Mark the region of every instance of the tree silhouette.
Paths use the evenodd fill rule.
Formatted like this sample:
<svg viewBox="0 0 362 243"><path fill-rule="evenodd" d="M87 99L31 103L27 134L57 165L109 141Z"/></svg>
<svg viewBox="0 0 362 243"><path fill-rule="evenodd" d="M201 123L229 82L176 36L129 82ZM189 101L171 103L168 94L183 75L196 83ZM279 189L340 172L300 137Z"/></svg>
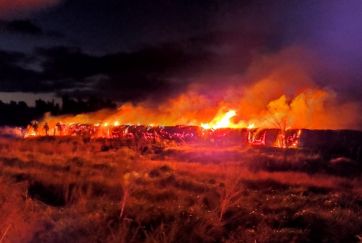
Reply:
<svg viewBox="0 0 362 243"><path fill-rule="evenodd" d="M113 109L116 108L116 104L108 99L103 99L95 97L89 97L85 99L78 98L74 98L63 96L62 99L62 105L60 105L53 100L51 101L47 101L40 99L36 99L34 107L28 106L26 102L22 101L10 101L9 103L5 103L0 100L0 126L25 126L29 124L32 120L38 120L42 118L44 114L48 112L52 115L75 114L96 111L105 108L109 108Z"/></svg>

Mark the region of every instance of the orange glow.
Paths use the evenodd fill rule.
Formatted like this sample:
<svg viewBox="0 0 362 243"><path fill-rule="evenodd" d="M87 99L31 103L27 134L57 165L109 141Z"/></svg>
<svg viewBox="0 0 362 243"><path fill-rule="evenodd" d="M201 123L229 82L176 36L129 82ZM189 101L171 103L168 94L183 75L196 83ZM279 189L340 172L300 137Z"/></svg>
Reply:
<svg viewBox="0 0 362 243"><path fill-rule="evenodd" d="M138 140L159 141L163 138L186 142L200 135L203 141L214 142L219 136L227 142L228 136L224 137L224 128L243 129L240 133L240 139L250 146L275 146L281 148L299 148L302 129L361 129L362 119L362 111L359 103L344 99L332 90L320 86L321 80L313 80L315 69L318 65L312 55L301 48L291 47L269 55L257 55L245 72L231 77L212 72L198 75L199 80L193 80L182 92L157 101L146 99L137 103L128 102L124 103L114 110L101 110L96 112L75 115L51 116L47 115L38 123L29 126L25 133L25 137L32 136L42 136L47 134L45 122L55 136L82 136L110 138L121 138ZM192 133L187 132L191 125L196 132ZM273 129L274 133L267 132L269 128ZM247 135L241 139L242 133Z"/></svg>
<svg viewBox="0 0 362 243"><path fill-rule="evenodd" d="M66 125L73 124L91 124L110 128L119 126L136 124L150 126L175 126L179 125L200 126L206 129L231 128L246 128L250 130L256 130L260 128L276 128L284 131L292 129L360 129L361 119L361 106L357 103L342 99L332 90L318 86L309 73L312 60L303 57L303 50L296 48L289 48L277 54L256 59L244 76L237 77L232 82L224 81L222 76L217 85L212 83L195 81L181 93L164 99L156 104L153 100L146 100L136 103L124 103L115 110L103 110L96 112L84 114L59 116L45 116L39 124L39 135L46 121L51 129L59 122Z"/></svg>
<svg viewBox="0 0 362 243"><path fill-rule="evenodd" d="M247 127L247 129L254 129L255 128L255 124L254 123L250 123Z"/></svg>
<svg viewBox="0 0 362 243"><path fill-rule="evenodd" d="M38 134L28 129L27 137L35 134L40 135L46 121L51 129L55 128L56 124L60 123L68 126L76 124L90 124L103 127L115 127L132 124L152 126L174 126L181 125L200 126L205 129L234 128L246 128L250 130L260 128L276 128L284 130L293 129L336 129L353 128L358 120L358 106L352 103L340 103L336 102L334 93L323 89L306 89L296 94L295 97L290 98L286 95L282 94L277 98L266 100L264 105L259 104L260 99L255 97L256 102L250 101L248 95L241 96L237 94L228 100L217 101L209 99L205 96L192 91L187 92L176 97L172 98L157 106L150 105L146 102L135 105L128 103L121 105L116 111L106 110L73 116L47 116L39 123ZM251 86L250 90L255 89Z"/></svg>
<svg viewBox="0 0 362 243"><path fill-rule="evenodd" d="M35 131L31 130L30 130L26 132L24 136L25 138L28 137L33 137L38 135Z"/></svg>
<svg viewBox="0 0 362 243"><path fill-rule="evenodd" d="M224 128L233 127L233 123L231 122L231 118L232 118L236 115L236 111L234 110L230 110L224 114L217 115L210 123L202 123L201 126L202 127L205 129L215 129Z"/></svg>

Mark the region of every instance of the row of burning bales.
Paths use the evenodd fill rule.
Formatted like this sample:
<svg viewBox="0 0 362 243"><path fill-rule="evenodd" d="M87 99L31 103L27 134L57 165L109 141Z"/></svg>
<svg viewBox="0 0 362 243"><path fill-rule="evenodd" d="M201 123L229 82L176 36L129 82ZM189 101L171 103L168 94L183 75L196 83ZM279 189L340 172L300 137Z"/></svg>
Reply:
<svg viewBox="0 0 362 243"><path fill-rule="evenodd" d="M74 123L66 124L58 122L52 127L45 123L32 122L23 132L23 137L50 136L74 136L95 139L99 138L112 139L116 139L130 143L136 143L140 141L148 143L162 143L191 144L226 145L246 145L266 147L291 148L299 148L329 150L338 152L342 150L355 155L359 158L362 158L362 131L344 130L319 130L297 129L289 129L285 130L279 129L257 128L252 127L246 128L219 128L215 129L205 128L201 126L162 126L140 125L121 125L117 123L88 124Z"/></svg>
<svg viewBox="0 0 362 243"><path fill-rule="evenodd" d="M51 127L46 123L40 125L35 120L24 130L24 137L49 136L74 136L92 138L98 138L119 139L131 141L138 141L140 140L152 143L163 142L167 141L174 142L178 144L189 143L207 143L219 145L246 144L257 146L268 146L288 148L298 148L302 130L293 130L281 131L280 129L230 128L206 129L200 126L159 126L110 124L106 123L100 124L84 124L74 123L72 124L56 123L54 127Z"/></svg>

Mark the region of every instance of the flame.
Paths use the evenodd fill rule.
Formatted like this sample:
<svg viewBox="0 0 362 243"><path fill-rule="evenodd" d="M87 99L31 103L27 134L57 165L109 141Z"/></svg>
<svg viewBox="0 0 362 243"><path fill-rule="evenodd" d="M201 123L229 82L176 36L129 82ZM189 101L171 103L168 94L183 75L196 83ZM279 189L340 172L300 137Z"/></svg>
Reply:
<svg viewBox="0 0 362 243"><path fill-rule="evenodd" d="M92 124L101 127L110 129L117 126L135 124L150 126L175 126L179 125L200 126L205 129L232 128L245 128L251 130L256 130L260 128L276 128L281 130L300 129L360 129L362 124L360 104L340 98L337 93L327 88L321 87L314 81L309 73L312 61L308 58L303 58L303 51L296 49L286 49L277 54L269 56L263 56L259 59L254 60L246 73L242 76L233 77L232 82L220 82L213 84L196 80L186 88L183 92L157 103L147 100L136 103L124 103L115 110L104 110L85 114L57 116L46 116L39 124L38 134L46 121L52 129L59 122L66 125L75 124ZM208 79L211 75L199 79ZM225 77L216 77L223 81Z"/></svg>
<svg viewBox="0 0 362 243"><path fill-rule="evenodd" d="M226 128L245 128L248 134L247 143L253 146L272 146L283 148L298 148L302 131L301 128L343 128L346 120L342 120L338 118L353 118L352 114L356 111L354 106L343 104L333 103L333 97L328 91L320 89L308 89L301 92L291 99L283 94L278 98L268 101L265 108L259 108L257 104L246 105L238 107L235 102L228 102L224 101L211 105L209 101L194 93L192 98L199 101L199 106L191 105L186 101L187 94L183 94L167 103L155 108L142 104L137 105L129 104L124 104L115 111L103 111L87 114L80 114L75 116L47 117L37 125L36 129L29 126L24 137L49 135L44 126L49 124L50 130L55 132L50 135L61 136L73 136L87 134L92 137L115 138L122 138L131 139L138 137L152 141L158 140L162 133L162 125L171 126L184 125L199 126L207 131L200 134L217 134L217 129ZM266 128L279 128L279 134L274 140L273 145L267 142ZM184 141L185 132L181 129L173 134L166 135L178 140ZM141 125L141 127L147 126L146 131L142 132L136 136L134 132L135 127ZM327 106L331 104L337 104L334 106ZM138 128L140 132L144 128Z"/></svg>
<svg viewBox="0 0 362 243"><path fill-rule="evenodd" d="M250 129L248 130L253 129L255 128L255 124L254 123L250 123L247 127L247 129Z"/></svg>
<svg viewBox="0 0 362 243"><path fill-rule="evenodd" d="M25 134L24 136L25 138L30 137L34 137L38 135L35 131L28 129L28 130Z"/></svg>
<svg viewBox="0 0 362 243"><path fill-rule="evenodd" d="M215 129L224 128L233 127L233 124L230 119L236 116L236 111L234 110L230 110L224 114L218 115L209 123L202 123L201 126L202 128L207 129Z"/></svg>
<svg viewBox="0 0 362 243"><path fill-rule="evenodd" d="M74 136L80 133L90 131L90 136L114 138L121 137L137 139L151 138L155 141L164 135L164 126L176 126L181 125L202 127L201 135L223 134L216 129L225 128L245 128L247 135L247 143L253 146L264 146L272 144L281 148L295 148L299 146L302 129L360 129L362 124L360 104L344 99L332 90L319 86L312 78L309 72L313 70L314 62L299 49L285 49L274 55L256 58L244 74L233 76L231 80L223 82L209 82L209 78L223 80L229 78L214 75L204 74L200 76L200 80L194 80L184 91L155 104L153 100L146 100L136 103L128 102L121 105L115 110L103 110L86 114L55 116L46 115L36 127L29 126L25 136L39 136L46 135L44 124L48 123L50 130L54 128L54 135L63 136ZM176 129L174 133L166 136L183 141L186 131ZM271 141L266 131L268 128L279 129L278 137ZM136 134L137 129L144 132Z"/></svg>
<svg viewBox="0 0 362 243"><path fill-rule="evenodd" d="M286 131L281 130L274 144L275 147L284 148L298 148L299 146L300 138L303 130L299 129L295 132L290 133L287 129Z"/></svg>
<svg viewBox="0 0 362 243"><path fill-rule="evenodd" d="M41 135L45 123L47 123L51 129L55 128L57 123L63 124L66 126L77 124L91 124L97 127L109 128L134 124L150 126L174 126L181 125L200 126L205 129L234 128L245 128L251 130L259 128L275 128L283 130L294 129L334 129L353 128L358 116L358 107L352 103L340 103L336 102L334 93L323 89L307 89L299 92L293 98L283 94L276 98L272 99L266 100L264 105L259 104L260 100L252 102L248 96L243 96L229 100L216 101L192 91L184 93L163 103L158 106L151 106L146 102L135 105L128 103L121 105L116 111L112 110L105 110L92 113L75 115L76 116L47 116L40 122L36 132L29 128L26 136L32 136ZM258 84L258 89L265 86Z"/></svg>

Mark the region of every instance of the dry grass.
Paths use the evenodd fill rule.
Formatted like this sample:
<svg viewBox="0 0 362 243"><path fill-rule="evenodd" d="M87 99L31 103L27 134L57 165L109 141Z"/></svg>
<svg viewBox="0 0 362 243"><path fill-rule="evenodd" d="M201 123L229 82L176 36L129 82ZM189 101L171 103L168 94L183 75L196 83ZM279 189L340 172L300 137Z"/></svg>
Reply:
<svg viewBox="0 0 362 243"><path fill-rule="evenodd" d="M1 242L358 242L362 235L362 187L360 164L352 165L352 171L345 170L341 172L337 166L316 152L290 151L286 158L284 152L266 149L224 148L163 148L159 145L147 145L148 148L123 144L116 141L86 141L76 138L43 138L26 140L0 140L0 238Z"/></svg>

